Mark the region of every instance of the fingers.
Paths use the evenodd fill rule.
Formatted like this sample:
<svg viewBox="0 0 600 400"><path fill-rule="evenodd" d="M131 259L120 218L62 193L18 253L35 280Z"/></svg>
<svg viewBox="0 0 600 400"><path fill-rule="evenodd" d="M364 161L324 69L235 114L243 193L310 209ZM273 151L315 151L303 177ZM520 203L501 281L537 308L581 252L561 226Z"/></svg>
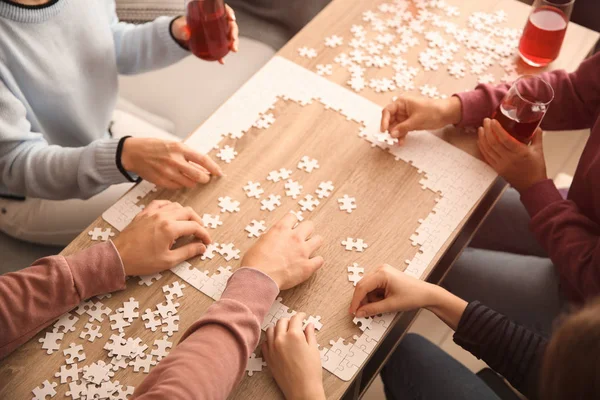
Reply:
<svg viewBox="0 0 600 400"><path fill-rule="evenodd" d="M267 340L266 341L270 347L274 341L275 333L275 329L273 326L269 326L266 332L266 336Z"/></svg>
<svg viewBox="0 0 600 400"><path fill-rule="evenodd" d="M291 321L287 318L283 318L279 319L275 327L275 337L285 334L288 330L289 321Z"/></svg>
<svg viewBox="0 0 600 400"><path fill-rule="evenodd" d="M270 356L270 352L269 348L268 341L265 341L261 346L262 354L264 358L268 365L272 365L271 359Z"/></svg>
<svg viewBox="0 0 600 400"><path fill-rule="evenodd" d="M417 130L417 124L414 118L409 118L405 120L394 125L390 130L390 136L397 138L403 138L411 131Z"/></svg>
<svg viewBox="0 0 600 400"><path fill-rule="evenodd" d="M376 272L375 273L367 274L359 281L356 287L351 303L349 311L352 314L356 314L356 313L367 294L377 289L385 287L385 283L383 274Z"/></svg>
<svg viewBox="0 0 600 400"><path fill-rule="evenodd" d="M311 236L314 231L314 223L311 221L306 221L302 222L294 229L300 237L306 240Z"/></svg>
<svg viewBox="0 0 600 400"><path fill-rule="evenodd" d="M209 232L200 224L195 221L177 221L172 223L171 233L171 237L175 240L181 237L188 236L192 236L192 235L201 241L206 244L212 243Z"/></svg>
<svg viewBox="0 0 600 400"><path fill-rule="evenodd" d="M388 105L383 109L382 113L382 117L380 126L380 130L381 132L385 132L388 130L390 122L391 115L391 111L390 110L392 105Z"/></svg>
<svg viewBox="0 0 600 400"><path fill-rule="evenodd" d="M174 265L194 257L205 252L206 248L205 244L201 242L193 242L180 247L171 251L171 255L172 259Z"/></svg>
<svg viewBox="0 0 600 400"><path fill-rule="evenodd" d="M304 331L305 336L308 344L311 346L317 346L317 342L316 337L314 325L313 323L309 323Z"/></svg>
<svg viewBox="0 0 600 400"><path fill-rule="evenodd" d="M180 171L176 169L169 168L164 171L165 177L176 183L181 187L192 188L196 186L196 182L180 172Z"/></svg>
<svg viewBox="0 0 600 400"><path fill-rule="evenodd" d="M187 160L195 163L205 168L212 174L222 177L223 173L219 165L208 156L204 154L201 154L186 147L185 147L183 151L183 155Z"/></svg>
<svg viewBox="0 0 600 400"><path fill-rule="evenodd" d="M322 256L318 256L312 258L307 261L307 265L310 272L310 276L317 270L321 268L324 264L324 259Z"/></svg>
<svg viewBox="0 0 600 400"><path fill-rule="evenodd" d="M480 146L480 150L482 150L482 154L488 158L485 160L492 161L494 164L496 161L501 159L501 156L496 149L490 142L494 140L493 134L488 133L487 135L484 127L480 127L478 130L478 135L479 139L478 143Z"/></svg>
<svg viewBox="0 0 600 400"><path fill-rule="evenodd" d="M171 204L172 204L172 202L168 200L154 200L143 209L138 215L142 216L143 215L147 215L152 214L162 208Z"/></svg>
<svg viewBox="0 0 600 400"><path fill-rule="evenodd" d="M307 246L311 255L317 251L322 245L324 241L321 235L316 235L312 237L306 242Z"/></svg>
<svg viewBox="0 0 600 400"><path fill-rule="evenodd" d="M291 231L298 221L298 219L296 215L291 212L289 212L276 223L275 226L277 226L281 228L290 229Z"/></svg>
<svg viewBox="0 0 600 400"><path fill-rule="evenodd" d="M179 164L179 168L181 172L190 179L196 183L204 184L210 182L210 176L207 170L185 160Z"/></svg>
<svg viewBox="0 0 600 400"><path fill-rule="evenodd" d="M382 299L384 300L366 304L359 307L356 313L356 317L362 318L384 313L392 311L396 311L394 304L393 299L389 298Z"/></svg>
<svg viewBox="0 0 600 400"><path fill-rule="evenodd" d="M499 144L503 145L505 149L511 152L516 152L520 150L523 144L509 134L500 124L497 120L492 120L486 119L488 123L489 128L495 136Z"/></svg>
<svg viewBox="0 0 600 400"><path fill-rule="evenodd" d="M306 314L302 312L299 312L292 317L288 325L288 331L296 331L301 332L304 319L306 318Z"/></svg>

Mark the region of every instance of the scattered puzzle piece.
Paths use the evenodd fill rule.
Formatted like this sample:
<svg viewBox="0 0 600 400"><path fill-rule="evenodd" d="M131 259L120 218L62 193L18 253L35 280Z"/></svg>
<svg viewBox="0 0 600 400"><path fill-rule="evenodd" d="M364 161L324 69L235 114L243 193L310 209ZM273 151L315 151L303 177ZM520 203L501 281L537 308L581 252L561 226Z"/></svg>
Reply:
<svg viewBox="0 0 600 400"><path fill-rule="evenodd" d="M264 191L261 187L259 182L257 182L249 181L246 186L242 187L248 197L253 197L257 199L264 193Z"/></svg>
<svg viewBox="0 0 600 400"><path fill-rule="evenodd" d="M33 399L36 400L45 400L48 395L51 398L55 396L56 394L55 388L57 387L58 383L51 383L47 380L42 383L42 385L36 388L32 391L34 396Z"/></svg>
<svg viewBox="0 0 600 400"><path fill-rule="evenodd" d="M247 367L246 365L246 370L248 374L248 376L252 376L255 372L261 372L263 368L267 366L267 363L263 361L262 357L257 357L255 353L252 353L251 357L248 360Z"/></svg>
<svg viewBox="0 0 600 400"><path fill-rule="evenodd" d="M75 343L71 343L68 349L64 349L63 352L66 358L65 360L66 364L72 364L76 362L74 361L80 362L85 360L86 356L83 350L83 345L76 345Z"/></svg>
<svg viewBox="0 0 600 400"><path fill-rule="evenodd" d="M362 279L362 275L360 275L364 273L364 268L360 267L359 267L358 263L353 263L353 265L348 267L347 266L348 274L348 280L353 283L354 286L356 286L358 282ZM348 249L348 247L346 244L346 249ZM361 251L363 250L358 250Z"/></svg>
<svg viewBox="0 0 600 400"><path fill-rule="evenodd" d="M218 204L221 209L221 213L230 212L228 213L238 212L240 211L239 204L240 206L240 202L233 200L231 197L227 196L225 197L219 197L218 200Z"/></svg>
<svg viewBox="0 0 600 400"><path fill-rule="evenodd" d="M94 325L90 323L86 323L85 327L84 328L86 329L81 332L79 337L82 339L86 339L87 336L88 338L89 343L90 342L94 342L96 338L101 337L102 337L102 333L98 332L100 331L100 326L98 325Z"/></svg>
<svg viewBox="0 0 600 400"><path fill-rule="evenodd" d="M281 196L279 195L275 195L271 194L267 198L262 200L261 203L261 207L260 209L264 211L267 210L271 212L274 211L277 207L281 205Z"/></svg>
<svg viewBox="0 0 600 400"><path fill-rule="evenodd" d="M108 241L111 237L115 236L115 233L109 228L107 228L103 230L97 227L93 230L88 232L88 233L93 241L97 241L99 240L104 241Z"/></svg>
<svg viewBox="0 0 600 400"><path fill-rule="evenodd" d="M302 211L313 211L317 205L318 206L320 204L319 200L315 199L312 195L306 195L304 198L299 201L299 205L301 206Z"/></svg>
<svg viewBox="0 0 600 400"><path fill-rule="evenodd" d="M254 237L259 238L262 234L262 233L266 231L265 221L261 220L262 221L252 220L251 224L247 225L245 229L248 233L248 237Z"/></svg>
<svg viewBox="0 0 600 400"><path fill-rule="evenodd" d="M328 198L331 194L334 189L334 187L331 180L326 182L322 182L320 183L318 188L316 191L317 196L319 199Z"/></svg>
<svg viewBox="0 0 600 400"><path fill-rule="evenodd" d="M350 251L354 249L359 252L362 252L368 247L366 243L364 243L363 239L355 239L348 237L347 239L341 242L344 247L345 245L346 250Z"/></svg>
<svg viewBox="0 0 600 400"><path fill-rule="evenodd" d="M346 194L344 194L342 198L338 199L339 207L340 211L345 211L348 213L352 213L353 210L357 208L356 201L355 197L350 197Z"/></svg>
<svg viewBox="0 0 600 400"><path fill-rule="evenodd" d="M47 354L51 354L56 351L60 349L60 345L58 341L62 340L64 336L64 333L58 332L46 332L45 337L39 339L39 342L42 343L42 349L47 350Z"/></svg>
<svg viewBox="0 0 600 400"><path fill-rule="evenodd" d="M217 153L217 157L223 161L227 163L231 163L235 158L238 154L235 150L235 149L227 145L226 145Z"/></svg>
<svg viewBox="0 0 600 400"><path fill-rule="evenodd" d="M307 156L303 156L299 162L298 163L297 168L306 171L307 173L311 173L314 169L318 169L319 165L318 161Z"/></svg>
<svg viewBox="0 0 600 400"><path fill-rule="evenodd" d="M203 214L201 218L204 226L210 228L215 229L219 226L223 225L223 221L220 220L220 216L218 215Z"/></svg>

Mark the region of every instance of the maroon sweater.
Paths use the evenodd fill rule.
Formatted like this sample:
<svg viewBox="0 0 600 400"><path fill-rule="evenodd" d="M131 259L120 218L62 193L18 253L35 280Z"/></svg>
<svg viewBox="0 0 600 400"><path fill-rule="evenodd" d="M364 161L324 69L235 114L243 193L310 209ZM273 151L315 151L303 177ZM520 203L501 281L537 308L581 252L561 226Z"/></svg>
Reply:
<svg viewBox="0 0 600 400"><path fill-rule="evenodd" d="M543 78L551 84L555 92L555 97L542 123L542 128L546 130L563 130L591 128L591 134L579 163L567 199L563 199L551 179L539 182L521 194L521 199L531 217L530 229L546 250L554 263L560 276L561 288L569 300L579 303L600 294L600 180L600 73L600 52L581 64L576 72L555 71L542 74ZM479 84L474 91L457 94L462 103L462 120L460 125L467 126L473 125L480 126L484 118L490 116L497 107L508 89L509 85L492 86Z"/></svg>

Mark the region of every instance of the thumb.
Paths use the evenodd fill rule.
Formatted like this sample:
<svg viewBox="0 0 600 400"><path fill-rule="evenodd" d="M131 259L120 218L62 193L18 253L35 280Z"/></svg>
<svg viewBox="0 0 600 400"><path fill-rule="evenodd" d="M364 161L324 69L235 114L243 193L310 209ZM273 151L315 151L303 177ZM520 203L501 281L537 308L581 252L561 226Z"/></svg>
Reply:
<svg viewBox="0 0 600 400"><path fill-rule="evenodd" d="M413 117L409 117L409 118L395 125L390 131L390 135L395 138L404 138L410 131L419 130L418 122Z"/></svg>
<svg viewBox="0 0 600 400"><path fill-rule="evenodd" d="M393 298L389 297L380 301L369 303L360 307L359 308L356 313L356 317L367 317L392 311L396 311L393 302Z"/></svg>

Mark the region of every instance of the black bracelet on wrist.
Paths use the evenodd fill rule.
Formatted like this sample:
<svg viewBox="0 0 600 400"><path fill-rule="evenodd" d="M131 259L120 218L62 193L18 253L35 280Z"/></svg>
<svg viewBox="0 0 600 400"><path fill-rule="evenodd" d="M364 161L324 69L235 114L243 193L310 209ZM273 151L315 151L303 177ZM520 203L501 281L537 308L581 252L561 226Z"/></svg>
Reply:
<svg viewBox="0 0 600 400"><path fill-rule="evenodd" d="M116 165L119 171L125 176L128 181L133 182L137 182L140 180L138 179L134 179L126 170L123 166L121 161L124 144L126 139L130 138L132 136L125 136L120 139L117 147L116 156Z"/></svg>

